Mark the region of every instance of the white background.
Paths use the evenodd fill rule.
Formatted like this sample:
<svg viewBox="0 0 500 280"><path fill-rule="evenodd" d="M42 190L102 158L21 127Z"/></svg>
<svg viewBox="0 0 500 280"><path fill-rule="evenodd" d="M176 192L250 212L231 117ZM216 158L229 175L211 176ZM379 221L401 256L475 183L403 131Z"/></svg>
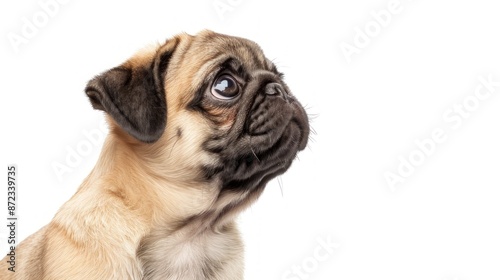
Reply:
<svg viewBox="0 0 500 280"><path fill-rule="evenodd" d="M0 6L1 90L1 162L4 191L0 191L1 208L6 208L6 166L13 162L19 167L18 205L18 240L23 239L50 221L57 210L74 192L96 162L101 142L95 144L74 168L58 179L52 165L56 163L65 164L69 153L87 140L84 133L99 128L103 114L92 109L83 92L86 82L95 75L122 62L143 46L162 41L179 32L195 33L206 28L251 39L257 42L285 74L288 85L313 117L311 124L317 133L288 173L269 184L261 199L239 218L246 245L246 279L324 279L447 280L500 279L500 87L496 86L493 93L479 101L473 94L481 86L480 77L500 82L500 18L496 1L389 1L275 1L253 0L161 1L66 1L43 22L43 9L39 1L5 1ZM415 141L430 138L435 129L441 130L447 140L438 144L423 158ZM27 23L23 18L40 26L18 46L8 38L21 35ZM412 154L417 163L412 174L397 173L403 159L408 161ZM458 125L457 114L447 111L468 101L467 115ZM391 189L384 177L387 172L407 176ZM373 14L382 14L395 4L396 11L380 25ZM0 246L6 251L7 228L0 226ZM357 49L356 53L346 56L340 47L348 44ZM321 245L328 240L336 245L327 252ZM227 11L216 11L214 4L229 7ZM454 121L443 119L443 113L454 117Z"/></svg>

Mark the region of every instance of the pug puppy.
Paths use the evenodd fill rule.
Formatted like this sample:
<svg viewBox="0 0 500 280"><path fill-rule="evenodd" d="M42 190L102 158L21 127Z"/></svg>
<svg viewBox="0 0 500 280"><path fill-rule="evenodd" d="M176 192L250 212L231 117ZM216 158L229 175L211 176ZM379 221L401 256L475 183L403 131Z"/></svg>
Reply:
<svg viewBox="0 0 500 280"><path fill-rule="evenodd" d="M124 63L97 76L88 83L85 92L94 108L105 112L110 129L97 164L70 200L64 204L49 224L28 238L16 248L17 264L15 273L7 270L7 258L2 261L2 279L145 279L232 280L243 279L243 246L235 222L236 216L258 198L269 181L287 170L299 151L304 149L308 140L309 126L306 112L283 81L283 76L254 42L241 38L204 31L194 36L184 34L178 35L157 46L141 51Z"/></svg>

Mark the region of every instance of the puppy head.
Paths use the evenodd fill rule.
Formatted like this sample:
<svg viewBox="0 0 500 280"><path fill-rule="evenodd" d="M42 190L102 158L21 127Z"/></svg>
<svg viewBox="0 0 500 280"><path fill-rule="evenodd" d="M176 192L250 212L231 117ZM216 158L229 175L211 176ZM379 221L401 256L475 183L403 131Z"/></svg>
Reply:
<svg viewBox="0 0 500 280"><path fill-rule="evenodd" d="M306 147L309 131L308 119L304 109L291 93L274 64L266 58L257 44L250 40L204 31L194 36L183 34L168 40L162 45L148 51L142 51L123 64L104 73L91 80L85 90L94 108L105 111L111 118L111 130L126 136L136 142L134 146L155 150L165 171L180 184L189 181L216 185L220 193L240 194L263 188L268 181L287 170L298 152ZM172 170L181 171L177 176Z"/></svg>

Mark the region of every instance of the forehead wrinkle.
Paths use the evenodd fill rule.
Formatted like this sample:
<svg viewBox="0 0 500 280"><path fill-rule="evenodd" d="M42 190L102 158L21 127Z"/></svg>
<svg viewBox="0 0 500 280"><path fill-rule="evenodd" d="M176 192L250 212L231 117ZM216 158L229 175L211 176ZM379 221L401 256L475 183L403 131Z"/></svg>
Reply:
<svg viewBox="0 0 500 280"><path fill-rule="evenodd" d="M248 44L242 44L240 47L241 52L244 53L244 61L250 61L255 65L251 65L255 68L265 68L266 64L266 59L259 47L257 45L253 46L251 46Z"/></svg>
<svg viewBox="0 0 500 280"><path fill-rule="evenodd" d="M227 54L219 54L219 55L213 58L209 59L202 64L200 68L196 71L192 81L195 87L200 85L207 80L211 78L212 75L210 75L214 70L220 67L221 63L227 59Z"/></svg>

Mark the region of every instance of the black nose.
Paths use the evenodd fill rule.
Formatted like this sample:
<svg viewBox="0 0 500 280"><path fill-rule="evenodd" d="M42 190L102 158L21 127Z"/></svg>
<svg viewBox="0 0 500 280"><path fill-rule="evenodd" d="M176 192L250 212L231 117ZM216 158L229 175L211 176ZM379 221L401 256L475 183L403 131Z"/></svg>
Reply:
<svg viewBox="0 0 500 280"><path fill-rule="evenodd" d="M288 101L287 96L288 95L282 85L278 83L272 82L273 83L268 83L265 87L265 94L269 95L278 96L283 98Z"/></svg>

